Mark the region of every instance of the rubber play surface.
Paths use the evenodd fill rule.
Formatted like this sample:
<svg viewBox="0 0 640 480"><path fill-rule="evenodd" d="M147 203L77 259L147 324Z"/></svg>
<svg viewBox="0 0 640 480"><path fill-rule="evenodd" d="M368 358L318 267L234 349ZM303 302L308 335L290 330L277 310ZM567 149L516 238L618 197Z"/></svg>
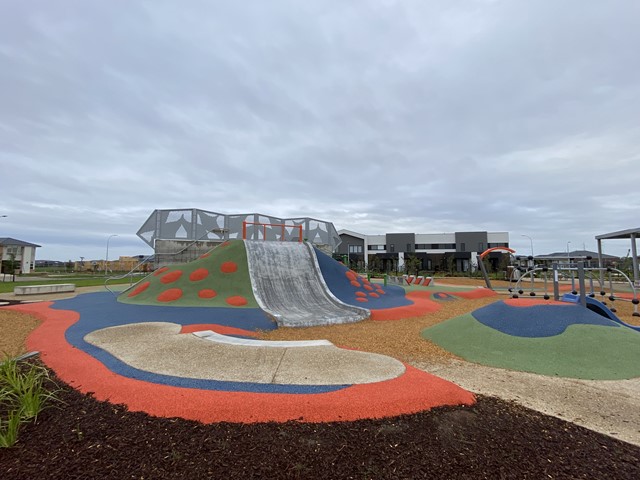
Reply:
<svg viewBox="0 0 640 480"><path fill-rule="evenodd" d="M640 333L575 304L532 305L515 301L504 302L500 301L477 310L472 313L454 318L424 330L422 336L466 360L486 365L547 375L586 379L626 379L640 376Z"/></svg>
<svg viewBox="0 0 640 480"><path fill-rule="evenodd" d="M47 302L7 307L39 316L44 322L28 338L28 348L40 351L42 360L66 382L85 393L91 392L97 399L126 404L130 410L140 410L158 416L179 417L207 422L223 421L250 422L300 420L316 422L354 420L364 418L377 418L427 410L440 405L472 404L474 395L451 383L406 365L404 374L389 380L365 384L323 385L274 384L220 381L157 374L130 365L113 355L85 341L86 334L116 325L132 325L147 322L172 322L183 326L184 333L203 328L250 337L253 330L274 328L274 323L257 309L177 307L122 304L110 293L82 294L74 298L53 303Z"/></svg>

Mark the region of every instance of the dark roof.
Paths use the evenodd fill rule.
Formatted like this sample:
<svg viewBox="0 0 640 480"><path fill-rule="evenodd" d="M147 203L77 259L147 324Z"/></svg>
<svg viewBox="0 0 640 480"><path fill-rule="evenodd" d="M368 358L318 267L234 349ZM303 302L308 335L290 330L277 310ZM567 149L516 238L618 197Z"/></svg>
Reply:
<svg viewBox="0 0 640 480"><path fill-rule="evenodd" d="M4 238L0 238L0 245L5 246L21 246L38 247L42 247L39 245L19 240L10 237L6 237Z"/></svg>
<svg viewBox="0 0 640 480"><path fill-rule="evenodd" d="M631 235L640 236L640 228L633 228L599 235L595 237L597 240L608 239L622 239L631 238Z"/></svg>
<svg viewBox="0 0 640 480"><path fill-rule="evenodd" d="M557 258L562 259L566 259L569 257L573 259L580 258L585 258L590 256L594 259L598 259L598 253L590 251L582 250L576 250L569 252L556 252L548 254L540 255L535 256L536 259L552 259ZM618 259L619 257L602 253L602 259Z"/></svg>

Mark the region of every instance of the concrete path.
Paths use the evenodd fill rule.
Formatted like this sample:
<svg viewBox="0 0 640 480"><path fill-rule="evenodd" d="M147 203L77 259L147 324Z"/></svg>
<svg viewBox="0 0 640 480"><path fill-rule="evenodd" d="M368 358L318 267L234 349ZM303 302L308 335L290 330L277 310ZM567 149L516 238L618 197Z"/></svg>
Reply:
<svg viewBox="0 0 640 480"><path fill-rule="evenodd" d="M640 378L627 380L603 381L582 380L547 376L488 367L462 361L451 360L445 363L413 363L416 367L450 381L472 392L514 401L521 405L571 422L636 445L640 445Z"/></svg>
<svg viewBox="0 0 640 480"><path fill-rule="evenodd" d="M175 323L161 322L148 322L107 328L94 331L84 337L87 342L101 348L132 367L149 372L186 378L288 385L344 385L374 383L396 378L405 372L404 364L393 358L377 354L337 348L332 344L306 347L294 346L237 345L212 341L190 334L180 334L181 326Z"/></svg>
<svg viewBox="0 0 640 480"><path fill-rule="evenodd" d="M246 251L253 291L260 307L275 319L279 326L296 327L336 324L356 322L368 318L371 313L366 309L345 304L332 295L321 275L315 254L310 246L305 243L253 241L245 241Z"/></svg>

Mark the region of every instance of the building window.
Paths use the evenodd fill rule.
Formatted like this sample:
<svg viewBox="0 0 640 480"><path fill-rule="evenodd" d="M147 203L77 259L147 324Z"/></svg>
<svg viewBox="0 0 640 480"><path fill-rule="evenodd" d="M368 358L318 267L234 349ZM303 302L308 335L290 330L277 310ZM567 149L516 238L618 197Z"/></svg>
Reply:
<svg viewBox="0 0 640 480"><path fill-rule="evenodd" d="M460 244L460 251L465 252L466 250L466 245L464 242Z"/></svg>
<svg viewBox="0 0 640 480"><path fill-rule="evenodd" d="M390 244L389 249L390 252L393 253L395 252L395 246L394 244Z"/></svg>
<svg viewBox="0 0 640 480"><path fill-rule="evenodd" d="M363 253L363 246L361 245L349 245L349 248L348 253L359 254Z"/></svg>
<svg viewBox="0 0 640 480"><path fill-rule="evenodd" d="M368 250L385 250L386 246L387 245L368 245Z"/></svg>

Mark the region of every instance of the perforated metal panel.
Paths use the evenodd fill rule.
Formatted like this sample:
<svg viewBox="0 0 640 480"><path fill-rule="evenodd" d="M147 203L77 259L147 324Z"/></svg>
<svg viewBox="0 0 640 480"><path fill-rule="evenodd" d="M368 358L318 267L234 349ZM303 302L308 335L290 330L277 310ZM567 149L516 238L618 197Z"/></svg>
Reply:
<svg viewBox="0 0 640 480"><path fill-rule="evenodd" d="M329 222L307 217L289 218L280 218L257 213L227 215L215 212L196 209L177 209L173 210L155 210L137 232L138 237L154 249L157 239L166 240L195 241L200 240L219 241L242 238L243 222L266 224L266 227L259 225L246 225L246 239L265 240L288 241L299 241L299 231L289 225L302 226L303 238L310 242L327 250L332 251L340 244L341 240L333 224ZM283 230L282 224L287 225Z"/></svg>

